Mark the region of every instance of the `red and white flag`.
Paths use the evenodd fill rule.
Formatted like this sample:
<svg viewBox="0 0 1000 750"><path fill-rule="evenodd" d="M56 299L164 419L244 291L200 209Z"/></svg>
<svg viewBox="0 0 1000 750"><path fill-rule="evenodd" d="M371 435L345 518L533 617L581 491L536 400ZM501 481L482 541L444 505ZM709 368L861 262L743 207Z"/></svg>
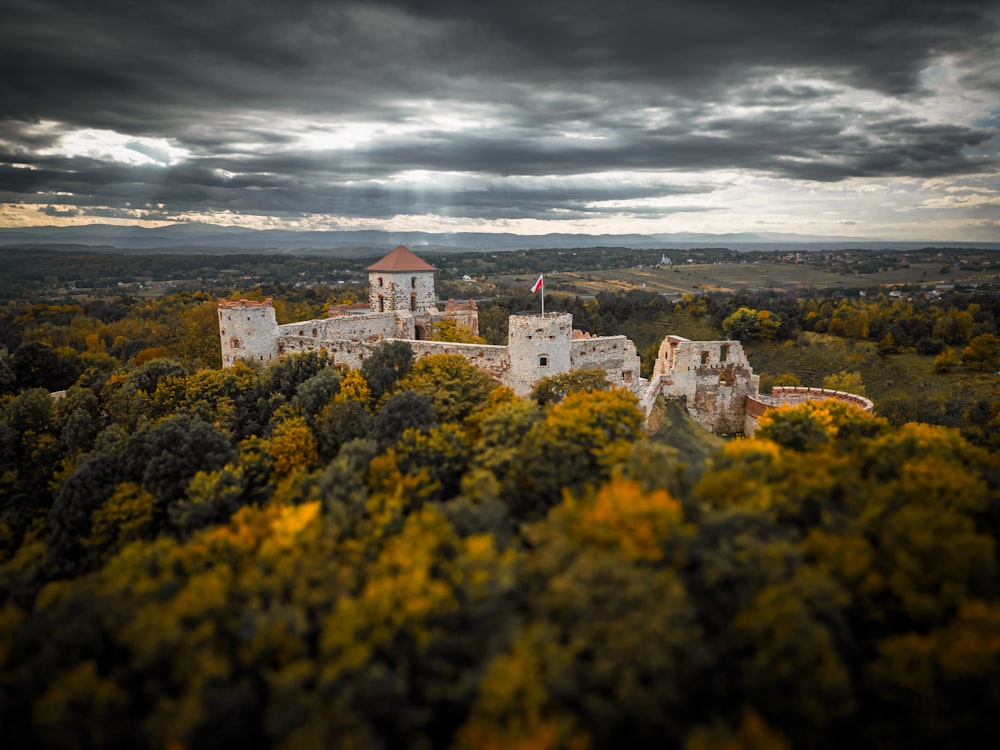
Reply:
<svg viewBox="0 0 1000 750"><path fill-rule="evenodd" d="M538 279L535 283L531 288L531 292L534 294L538 292L543 286L543 277L541 274Z"/></svg>

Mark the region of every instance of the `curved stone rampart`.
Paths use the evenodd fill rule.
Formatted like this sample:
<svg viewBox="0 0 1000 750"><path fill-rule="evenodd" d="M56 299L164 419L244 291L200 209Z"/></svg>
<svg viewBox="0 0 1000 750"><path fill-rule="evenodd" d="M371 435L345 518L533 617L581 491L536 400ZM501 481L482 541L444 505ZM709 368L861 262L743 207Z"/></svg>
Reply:
<svg viewBox="0 0 1000 750"><path fill-rule="evenodd" d="M784 406L795 406L810 401L834 400L853 405L868 413L874 413L874 405L871 400L861 395L828 389L797 386L776 386L772 388L771 395L758 394L747 397L745 434L750 435L756 430L759 418L771 410Z"/></svg>

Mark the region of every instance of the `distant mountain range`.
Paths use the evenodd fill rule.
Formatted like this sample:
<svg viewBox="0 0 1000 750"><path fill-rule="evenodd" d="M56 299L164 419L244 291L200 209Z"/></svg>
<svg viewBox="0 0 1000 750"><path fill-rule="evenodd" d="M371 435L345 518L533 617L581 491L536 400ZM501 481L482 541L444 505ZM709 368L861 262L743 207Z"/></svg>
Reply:
<svg viewBox="0 0 1000 750"><path fill-rule="evenodd" d="M0 247L43 248L61 250L88 248L105 252L183 253L218 254L243 253L282 253L365 256L403 244L418 252L480 252L551 248L598 247L660 248L725 247L750 250L782 249L794 244L806 249L911 249L930 246L989 248L1000 249L1000 243L906 242L869 241L853 238L771 233L702 234L698 233L645 234L569 234L521 235L509 233L465 233L394 232L378 230L328 231L258 230L207 224L189 223L153 228L99 224L63 227L0 228Z"/></svg>

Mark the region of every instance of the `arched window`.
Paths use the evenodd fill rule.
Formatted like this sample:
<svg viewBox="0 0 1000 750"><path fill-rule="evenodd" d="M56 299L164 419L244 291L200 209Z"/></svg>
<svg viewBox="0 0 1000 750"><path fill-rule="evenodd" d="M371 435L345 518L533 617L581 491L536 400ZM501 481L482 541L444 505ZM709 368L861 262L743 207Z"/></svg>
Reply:
<svg viewBox="0 0 1000 750"><path fill-rule="evenodd" d="M417 286L417 278L418 277L415 276L411 277L411 288L416 290Z"/></svg>

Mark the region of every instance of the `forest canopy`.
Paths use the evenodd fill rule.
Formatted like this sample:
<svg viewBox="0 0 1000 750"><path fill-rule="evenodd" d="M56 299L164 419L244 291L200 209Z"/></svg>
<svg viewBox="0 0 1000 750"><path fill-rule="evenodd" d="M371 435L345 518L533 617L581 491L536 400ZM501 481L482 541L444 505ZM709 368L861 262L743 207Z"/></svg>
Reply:
<svg viewBox="0 0 1000 750"><path fill-rule="evenodd" d="M632 396L588 375L542 383L531 400L518 397L454 356L414 358L407 345L393 344L369 359L361 371L342 371L320 354L294 356L267 368L205 369L193 359L156 356L121 367L92 357L59 400L43 388L24 388L0 401L0 718L12 747L548 747L972 747L989 734L1000 699L1000 595L997 572L1000 458L950 428L914 423L901 426L832 401L770 412L753 437L720 442L684 421L683 410L660 404L667 421L649 435Z"/></svg>

